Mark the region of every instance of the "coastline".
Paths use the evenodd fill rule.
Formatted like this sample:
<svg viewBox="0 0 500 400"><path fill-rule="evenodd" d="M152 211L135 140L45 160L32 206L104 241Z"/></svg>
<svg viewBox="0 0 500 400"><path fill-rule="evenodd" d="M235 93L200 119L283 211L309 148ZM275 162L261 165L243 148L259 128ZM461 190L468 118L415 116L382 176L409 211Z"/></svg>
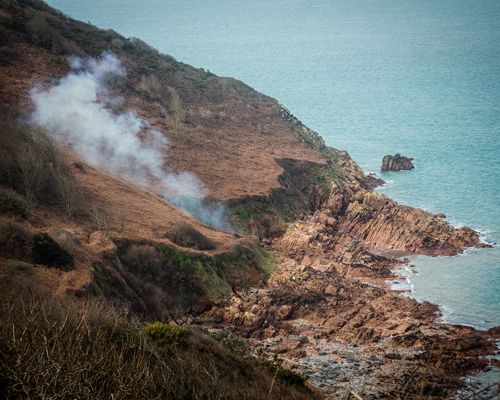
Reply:
<svg viewBox="0 0 500 400"><path fill-rule="evenodd" d="M251 214L249 220L267 223L260 232L263 245L275 255L274 269L261 285L259 275L255 281L243 282L243 289L227 286L231 298L201 316L200 320L211 327L230 330L248 339L254 350L262 349L269 357L278 356L303 371L311 374L311 381L328 392L337 393L356 387L368 394L397 397L412 396L423 393L436 398L444 398L463 385L463 378L488 367L484 356L496 351L494 340L500 331L481 332L471 327L436 323L437 305L412 299L384 286L384 282L401 263L396 257L403 254L419 254L429 256L453 256L471 246L484 247L477 232L465 227L455 228L434 214L398 203L373 190L373 182L345 152L326 147L322 139L272 100L253 92L245 85L181 66L176 76L152 74L163 84L175 86L186 100L185 106L194 110L189 124L184 125L183 138L177 138L176 166L197 170L220 199L257 197L266 206L273 201L269 194L278 185L283 195L282 212L289 206L298 206L298 212L288 215L287 225L274 214L265 220ZM120 191L94 172L79 175L89 188L98 182L93 191L106 192L116 202L118 192L132 194L129 199L127 232L115 233L115 238L130 242L168 242L162 231L187 217L168 205L145 202L148 196L138 197L138 191L127 187ZM115 244L104 232L92 233L88 222L89 233L83 232L81 237L89 238L89 252L96 263L82 265L81 270L89 277L84 286L65 288L87 294L92 287L96 265L109 266L117 250ZM144 119L166 124L161 109L152 107L149 99L138 92L129 92L126 97L132 108L143 111ZM122 40L140 55L150 55L153 67L164 63L176 67L174 61L150 51L145 45ZM206 98L207 87L228 103L217 105L222 111L208 121L211 113L199 107ZM239 238L190 223L225 246L238 245ZM129 65L131 79L140 79L142 58L136 55L137 64ZM146 220L135 211L143 212L142 205L154 204L157 213ZM36 75L28 70L20 87L30 86ZM36 73L52 77L52 63ZM251 128L253 121L269 121L268 127ZM248 173L227 181L227 171ZM250 265L233 265L238 272L247 267L251 274L254 270L250 259ZM214 157L217 149L225 149L228 158ZM56 290L66 277L62 272L53 285ZM199 132L219 132L216 140ZM284 223L276 227L276 236L270 234L274 222ZM26 99L13 97L21 107ZM12 85L11 92L25 93ZM61 222L53 219L46 228ZM225 118L234 112L238 119ZM289 199L300 195L296 204ZM185 75L187 69L197 80ZM113 38L115 34L109 31L106 37ZM42 51L40 58L50 59ZM193 149L197 150L196 157L191 157Z"/></svg>
<svg viewBox="0 0 500 400"><path fill-rule="evenodd" d="M430 295L424 296L419 294L412 280L412 275L418 275L418 258L420 257L410 253L391 254L389 251L383 254L389 257L395 257L404 262L397 270L395 278L387 281L390 288L420 302L428 301L435 304L439 307L441 315L439 319L442 323L460 325L471 327L478 330L485 331L495 327L500 326L500 323L489 326L484 326L484 324L492 324L489 320L478 321L475 323L451 319L449 315L454 313L445 304L441 304ZM490 236L492 231L464 223L454 221L450 221L444 216L444 220L455 229L459 229L468 226L479 234L478 241L487 248L494 248L499 246ZM454 255L446 255L442 256L436 255L423 256L438 259L441 257L465 257L469 255L483 250L482 247L471 246ZM384 183L373 189L378 192L394 186L395 180L384 180ZM378 178L382 179L381 175L371 171L368 175L373 175ZM425 211L432 213L424 207L418 207Z"/></svg>
<svg viewBox="0 0 500 400"><path fill-rule="evenodd" d="M468 228L455 228L435 215L422 210L399 204L376 192L354 162L349 159L342 162L349 173L346 186L335 186L326 204L312 215L290 225L284 235L271 241L270 248L278 257L278 265L265 286L240 293L224 304L211 310L205 317L206 321L217 321L215 327L231 330L246 338L255 349L262 347L269 357L278 356L291 366L309 375L311 382L328 393L348 391L350 387L362 387L361 395L374 396L384 387L384 392L396 396L400 387L405 384L409 395L416 395L422 380L434 382L427 390L438 398L450 396L466 384L466 379L490 368L486 356L498 352L494 343L495 331L480 331L473 327L439 322L442 312L437 304L413 299L406 293L392 289L387 280L398 280L398 269L410 264L409 256L456 256L470 247L480 248L489 246L480 242L478 233ZM408 385L406 374L414 380Z"/></svg>

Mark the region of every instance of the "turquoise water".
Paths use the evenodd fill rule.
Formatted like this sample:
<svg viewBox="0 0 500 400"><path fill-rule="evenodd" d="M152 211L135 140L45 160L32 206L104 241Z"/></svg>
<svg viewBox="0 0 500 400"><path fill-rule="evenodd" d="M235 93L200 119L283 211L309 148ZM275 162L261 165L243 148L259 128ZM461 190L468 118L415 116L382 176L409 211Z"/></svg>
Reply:
<svg viewBox="0 0 500 400"><path fill-rule="evenodd" d="M468 225L481 231L487 241L500 243L500 1L360 0L205 1L124 0L88 1L50 0L50 4L72 16L103 28L112 28L127 36L136 36L178 59L221 75L238 77L260 91L277 98L302 121L322 134L329 145L348 150L352 157L368 171L378 171L383 154L399 152L415 158L416 170L406 172L381 174L390 184L382 191L398 201L434 212L445 212L450 223ZM408 274L416 297L433 301L441 306L448 321L469 324L483 328L500 325L500 247L453 257L417 257L413 261L419 274Z"/></svg>

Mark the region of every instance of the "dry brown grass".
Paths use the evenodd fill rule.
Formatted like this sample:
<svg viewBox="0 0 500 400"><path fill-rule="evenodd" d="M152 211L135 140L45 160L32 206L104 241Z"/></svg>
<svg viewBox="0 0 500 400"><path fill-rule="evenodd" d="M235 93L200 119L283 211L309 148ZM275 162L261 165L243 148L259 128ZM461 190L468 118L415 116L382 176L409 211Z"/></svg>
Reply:
<svg viewBox="0 0 500 400"><path fill-rule="evenodd" d="M91 399L266 399L272 383L274 399L304 399L316 397L304 387L291 385L280 379L273 383L272 374L251 358L235 354L213 339L194 331L185 346L157 342L143 332L141 323L101 302L89 300L81 301L64 298L54 298L33 290L34 277L30 281L32 286L20 288L18 276L11 269L0 278L0 397L8 399L59 399L68 398Z"/></svg>

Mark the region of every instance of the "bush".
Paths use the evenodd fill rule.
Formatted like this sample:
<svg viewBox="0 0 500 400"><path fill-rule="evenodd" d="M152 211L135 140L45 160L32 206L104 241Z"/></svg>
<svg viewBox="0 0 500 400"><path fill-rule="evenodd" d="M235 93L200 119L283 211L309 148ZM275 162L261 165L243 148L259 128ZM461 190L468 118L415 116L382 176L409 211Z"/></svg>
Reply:
<svg viewBox="0 0 500 400"><path fill-rule="evenodd" d="M65 250L47 234L43 233L34 235L33 240L33 249L32 253L34 262L37 263L49 266L55 266L65 270L73 269L74 264L74 260L71 254Z"/></svg>
<svg viewBox="0 0 500 400"><path fill-rule="evenodd" d="M18 125L18 130L23 130L23 139L14 150L16 164L18 175L18 186L26 197L29 202L35 202L41 199L42 192L52 192L51 183L53 175L53 166L58 164L58 157L56 148L54 142L41 130Z"/></svg>
<svg viewBox="0 0 500 400"><path fill-rule="evenodd" d="M55 143L41 130L17 123L12 117L0 114L0 172L0 183L24 195L29 203L45 202L51 204L59 204L68 216L72 217L79 207L81 202L80 191L73 177L60 159Z"/></svg>
<svg viewBox="0 0 500 400"><path fill-rule="evenodd" d="M189 343L188 339L191 334L191 331L173 324L167 324L159 322L156 322L151 324L146 325L143 329L144 333L154 341L154 342L163 347L163 346L178 345L185 346Z"/></svg>
<svg viewBox="0 0 500 400"><path fill-rule="evenodd" d="M71 232L67 230L63 229L51 229L49 233L50 237L54 239L63 249L70 253L72 253L81 246L80 240Z"/></svg>
<svg viewBox="0 0 500 400"><path fill-rule="evenodd" d="M222 330L211 335L216 340L221 343L235 353L239 354L243 354L248 352L248 347L247 342L231 332Z"/></svg>
<svg viewBox="0 0 500 400"><path fill-rule="evenodd" d="M156 249L149 245L132 245L127 249L125 253L121 258L121 259L127 270L128 270L142 279L148 281L158 281L162 276L164 271L163 262Z"/></svg>
<svg viewBox="0 0 500 400"><path fill-rule="evenodd" d="M12 258L24 260L29 260L31 257L31 252L33 240L32 235L21 226L10 222L6 222L4 223L0 223L0 255L7 258Z"/></svg>
<svg viewBox="0 0 500 400"><path fill-rule="evenodd" d="M28 215L28 208L26 202L17 193L12 190L2 189L0 192L0 212L11 213L26 218Z"/></svg>
<svg viewBox="0 0 500 400"><path fill-rule="evenodd" d="M68 218L72 218L81 206L82 198L80 190L77 185L73 176L64 171L59 165L58 167L54 169L52 174L54 191L60 205Z"/></svg>
<svg viewBox="0 0 500 400"><path fill-rule="evenodd" d="M174 227L173 231L168 234L169 239L176 244L183 247L193 248L199 250L212 250L216 248L215 244L208 238L188 223L183 222L178 224Z"/></svg>

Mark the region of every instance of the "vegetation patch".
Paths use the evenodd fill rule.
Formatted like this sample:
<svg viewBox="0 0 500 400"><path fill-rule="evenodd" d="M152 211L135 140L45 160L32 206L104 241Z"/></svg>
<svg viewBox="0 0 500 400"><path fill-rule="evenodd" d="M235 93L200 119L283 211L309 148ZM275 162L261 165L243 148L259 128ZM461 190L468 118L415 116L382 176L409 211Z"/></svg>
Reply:
<svg viewBox="0 0 500 400"><path fill-rule="evenodd" d="M46 233L40 233L33 236L33 248L32 252L33 260L36 263L50 266L54 266L64 270L69 270L73 268L74 264L74 260L72 255L61 247L61 246Z"/></svg>
<svg viewBox="0 0 500 400"><path fill-rule="evenodd" d="M181 222L175 226L171 232L167 235L171 241L180 246L185 247L191 248L199 250L212 250L216 247L214 243L208 238L189 224L184 222Z"/></svg>
<svg viewBox="0 0 500 400"><path fill-rule="evenodd" d="M228 348L233 352L239 354L244 354L248 352L249 348L247 342L236 335L229 331L222 330L212 334L213 338L221 343Z"/></svg>
<svg viewBox="0 0 500 400"><path fill-rule="evenodd" d="M10 277L21 277L32 278L35 276L35 272L33 264L17 260L10 259L5 261L1 263L0 270L3 274L5 274Z"/></svg>
<svg viewBox="0 0 500 400"><path fill-rule="evenodd" d="M0 222L0 256L7 258L11 258L23 260L31 260L31 255L33 242L33 238L30 232L29 232L20 225L10 222Z"/></svg>
<svg viewBox="0 0 500 400"><path fill-rule="evenodd" d="M275 376L280 379L286 382L287 384L294 385L305 388L307 378L301 374L283 366L282 360L281 360L276 357L271 360L263 356L261 352L257 354L257 359L259 364L266 369Z"/></svg>
<svg viewBox="0 0 500 400"><path fill-rule="evenodd" d="M95 266L95 280L101 291L112 297L125 298L132 306L134 310L146 316L160 320L174 318L181 314L188 312L196 314L204 311L213 304L229 297L234 289L247 288L264 281L274 268L275 262L271 253L265 251L258 244L236 245L230 252L213 255L184 251L178 248L162 244L131 243L127 241L118 241L116 260L113 255L105 264Z"/></svg>
<svg viewBox="0 0 500 400"><path fill-rule="evenodd" d="M0 189L0 212L7 213L11 213L25 218L29 215L28 211L28 207L26 203L22 197L13 190L5 189Z"/></svg>
<svg viewBox="0 0 500 400"><path fill-rule="evenodd" d="M200 302L204 297L212 302L217 302L231 294L231 286L225 279L214 258L203 254L199 254L184 252L162 244L156 244L155 247L158 253L163 260L172 267L177 281L180 286L177 291L184 304L189 304L193 305ZM171 285L175 282L170 281L168 286L175 288L177 285ZM182 288L187 289L182 292Z"/></svg>
<svg viewBox="0 0 500 400"><path fill-rule="evenodd" d="M277 161L284 170L279 179L280 187L272 190L268 197L260 196L253 196L232 200L228 202L232 223L243 232L254 234L260 238L271 237L281 234L286 228L287 224L319 209L326 202L331 191L333 182L338 182L341 178L340 168L335 153L331 151L326 164L321 164L291 159L281 159Z"/></svg>
<svg viewBox="0 0 500 400"><path fill-rule="evenodd" d="M41 203L54 206L65 212L68 217L73 217L81 205L81 199L80 190L72 176L61 159L55 144L45 132L17 122L11 116L0 114L0 169L2 173L0 177L0 183L11 191L2 190L0 196L0 209L12 212L22 216L27 216L27 204ZM24 199L12 193L12 191L22 194Z"/></svg>
<svg viewBox="0 0 500 400"><path fill-rule="evenodd" d="M192 333L190 330L173 324L158 322L146 325L143 329L143 332L155 342L161 347L173 345L179 346L187 346L189 343L189 337Z"/></svg>

